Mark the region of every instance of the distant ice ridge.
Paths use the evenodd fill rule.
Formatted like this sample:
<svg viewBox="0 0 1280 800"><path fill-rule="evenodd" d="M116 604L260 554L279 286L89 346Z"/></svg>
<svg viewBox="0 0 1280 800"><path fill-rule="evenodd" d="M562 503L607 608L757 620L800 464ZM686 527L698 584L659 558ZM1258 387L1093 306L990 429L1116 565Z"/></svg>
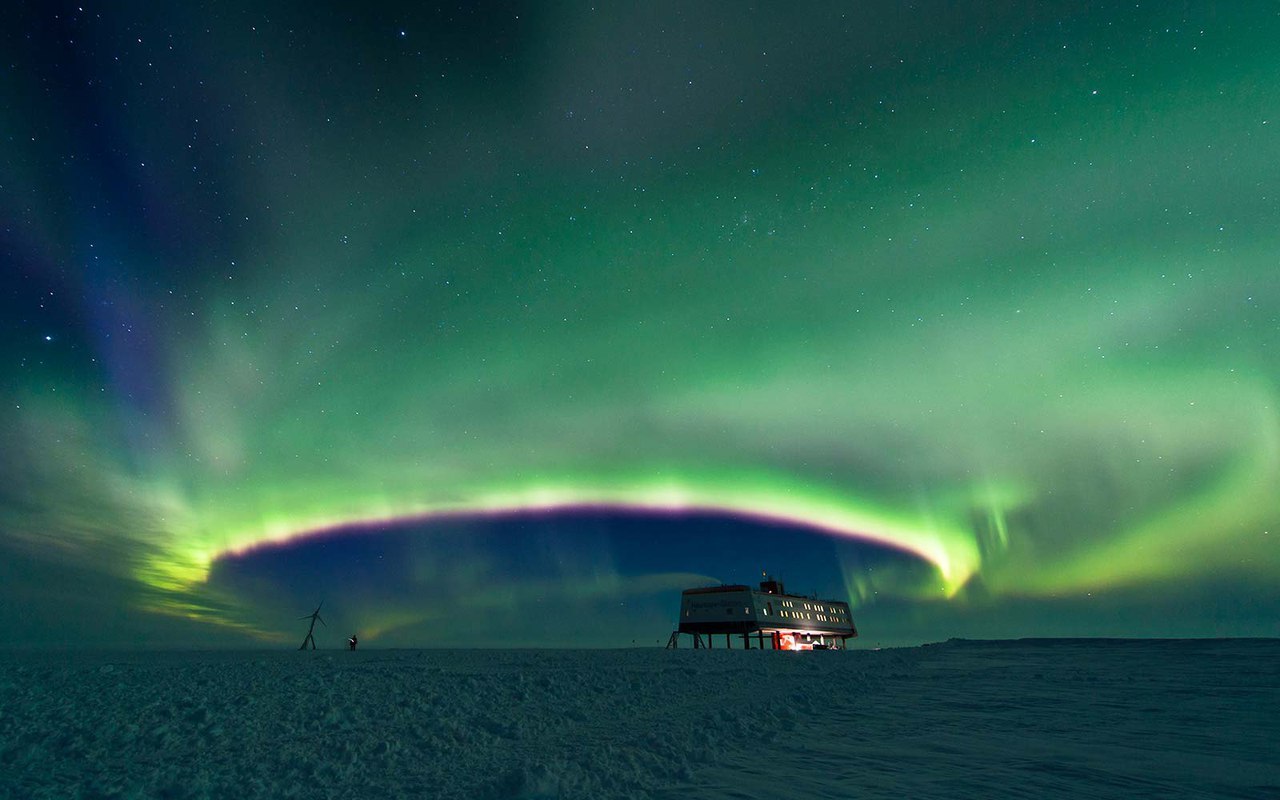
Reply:
<svg viewBox="0 0 1280 800"><path fill-rule="evenodd" d="M549 798L1075 797L1280 798L1280 641L1120 642L1063 640L1014 642L964 642L880 651L789 653L766 651L397 651L0 656L0 798L192 797Z"/></svg>

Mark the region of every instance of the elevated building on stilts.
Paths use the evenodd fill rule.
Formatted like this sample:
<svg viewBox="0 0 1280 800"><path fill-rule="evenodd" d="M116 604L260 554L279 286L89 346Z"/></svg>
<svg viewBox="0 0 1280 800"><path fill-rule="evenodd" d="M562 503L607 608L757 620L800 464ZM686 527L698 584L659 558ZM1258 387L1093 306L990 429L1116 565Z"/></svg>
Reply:
<svg viewBox="0 0 1280 800"><path fill-rule="evenodd" d="M712 648L717 636L724 635L724 646L732 648L734 638L740 638L744 648L787 650L844 649L847 641L858 634L847 602L786 594L782 582L766 577L757 590L743 584L689 589L683 591L678 628L671 635L667 648L677 648L682 635L690 635L693 648Z"/></svg>

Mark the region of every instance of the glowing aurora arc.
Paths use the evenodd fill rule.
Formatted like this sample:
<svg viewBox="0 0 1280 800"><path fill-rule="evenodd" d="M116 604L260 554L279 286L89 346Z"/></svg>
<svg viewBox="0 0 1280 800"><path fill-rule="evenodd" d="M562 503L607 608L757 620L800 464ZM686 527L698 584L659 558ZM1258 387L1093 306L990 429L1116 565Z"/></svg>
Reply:
<svg viewBox="0 0 1280 800"><path fill-rule="evenodd" d="M594 507L752 515L914 553L934 570L886 559L841 563L847 588L910 625L989 613L992 633L1027 635L1028 601L1062 604L1081 632L1143 633L1194 604L1202 633L1275 635L1280 595L1280 268L1280 64L1274 56L1280 21L1270 4L1107 3L1047 14L1040 4L938 3L926 20L900 3L819 4L774 12L712 4L602 13L560 3L460 16L420 3L335 14L233 1L216 16L179 3L80 9L29 3L1 34L10 63L0 164L5 280L0 319L0 605L39 608L30 620L68 621L98 595L213 623L270 626L275 601L303 578L285 568L270 588L217 583L220 557L325 531L448 516ZM643 569L683 575L721 552L646 552ZM124 613L103 643L182 626ZM32 621L19 637L37 644L73 634ZM500 563L507 554L476 548L473 567Z"/></svg>
<svg viewBox="0 0 1280 800"><path fill-rule="evenodd" d="M211 563L223 555L240 553L262 544L287 542L337 528L363 526L455 516L558 511L586 507L653 512L718 512L807 527L907 551L935 565L941 580L939 593L951 597L979 568L979 549L971 533L954 524L946 524L935 518L915 518L853 503L835 493L784 481L743 480L708 483L662 478L594 485L545 483L521 488L480 493L470 502L411 504L379 508L376 513L356 514L331 513L294 521L274 520L225 538L220 547L177 547L154 556L140 571L138 577L153 588L179 594L196 588L207 576Z"/></svg>

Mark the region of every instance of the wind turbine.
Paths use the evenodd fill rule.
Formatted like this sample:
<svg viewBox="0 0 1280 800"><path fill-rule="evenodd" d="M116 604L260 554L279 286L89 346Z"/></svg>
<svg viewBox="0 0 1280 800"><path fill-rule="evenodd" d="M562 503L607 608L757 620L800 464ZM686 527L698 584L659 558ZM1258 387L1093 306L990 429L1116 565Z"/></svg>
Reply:
<svg viewBox="0 0 1280 800"><path fill-rule="evenodd" d="M312 614L300 617L299 619L310 619L311 623L307 634L298 650L303 650L307 648L309 642L312 650L316 649L313 634L315 624L318 620L322 625L326 624L320 616L320 609L323 604L323 599Z"/></svg>

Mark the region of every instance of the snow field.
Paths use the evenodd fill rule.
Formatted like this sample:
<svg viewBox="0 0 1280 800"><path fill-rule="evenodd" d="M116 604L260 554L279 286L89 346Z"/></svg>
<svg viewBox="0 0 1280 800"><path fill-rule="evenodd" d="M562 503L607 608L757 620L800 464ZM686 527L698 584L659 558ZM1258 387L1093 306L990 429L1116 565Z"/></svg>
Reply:
<svg viewBox="0 0 1280 800"><path fill-rule="evenodd" d="M880 651L789 653L735 650L250 652L3 655L0 659L0 798L423 797L438 798L1115 797L1280 798L1280 641L1154 642L1064 641L1054 642L964 642Z"/></svg>

